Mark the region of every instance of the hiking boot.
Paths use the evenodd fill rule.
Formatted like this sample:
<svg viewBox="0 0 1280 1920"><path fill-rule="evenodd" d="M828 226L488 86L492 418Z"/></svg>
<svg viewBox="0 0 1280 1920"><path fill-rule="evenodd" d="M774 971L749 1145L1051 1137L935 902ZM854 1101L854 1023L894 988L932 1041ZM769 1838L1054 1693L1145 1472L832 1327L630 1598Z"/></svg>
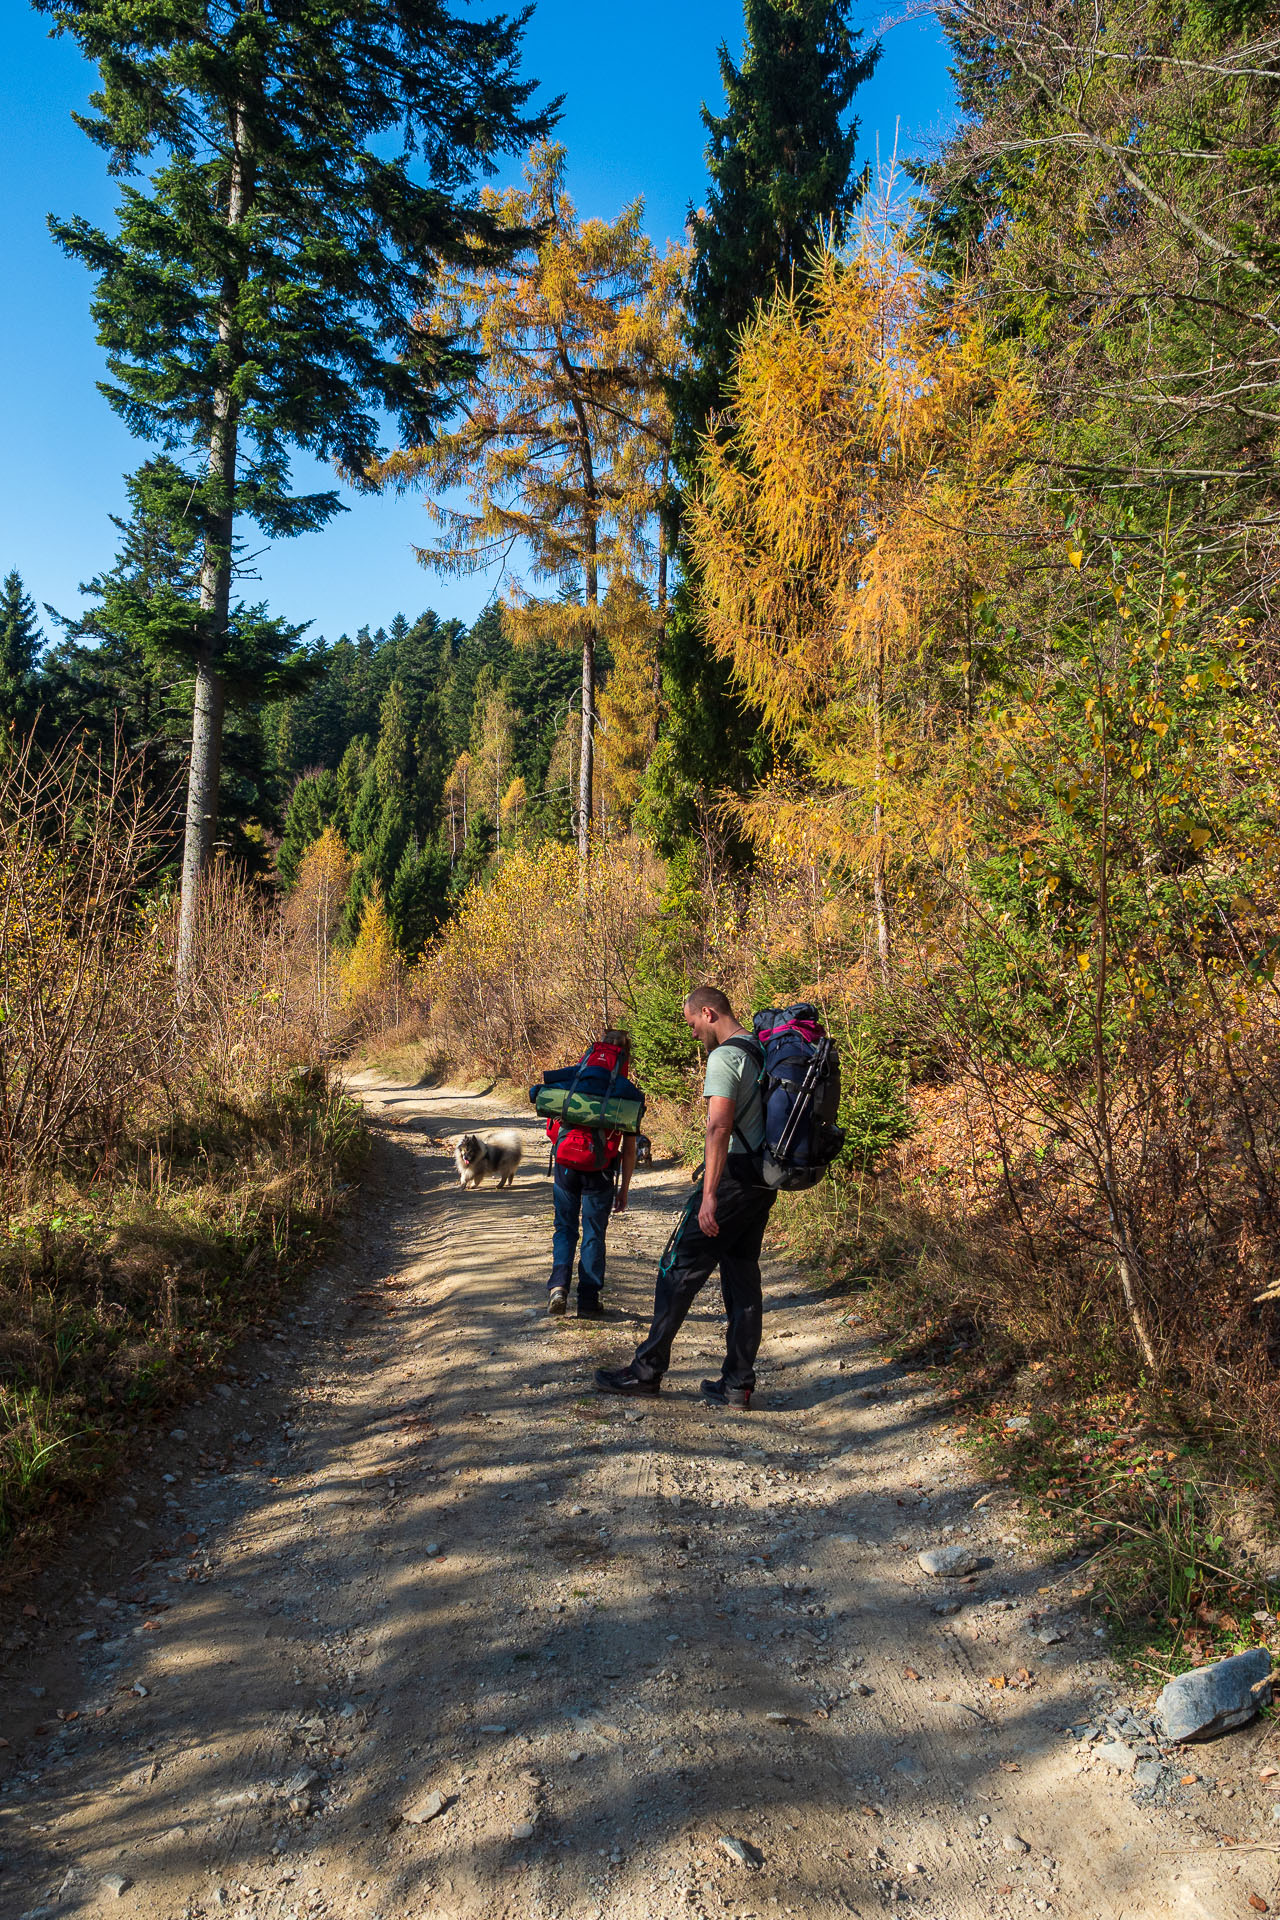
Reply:
<svg viewBox="0 0 1280 1920"><path fill-rule="evenodd" d="M700 1391L703 1398L719 1406L749 1409L752 1389L728 1386L723 1379L705 1380L700 1383Z"/></svg>
<svg viewBox="0 0 1280 1920"><path fill-rule="evenodd" d="M554 1317L562 1316L567 1312L568 1296L568 1289L563 1287L551 1288L548 1297L548 1314Z"/></svg>
<svg viewBox="0 0 1280 1920"><path fill-rule="evenodd" d="M657 1379L643 1380L629 1366L618 1370L597 1369L595 1376L595 1383L598 1390L631 1397L658 1397L661 1382Z"/></svg>
<svg viewBox="0 0 1280 1920"><path fill-rule="evenodd" d="M597 1319L605 1318L600 1290L584 1290L580 1288L577 1297L577 1314L578 1318Z"/></svg>

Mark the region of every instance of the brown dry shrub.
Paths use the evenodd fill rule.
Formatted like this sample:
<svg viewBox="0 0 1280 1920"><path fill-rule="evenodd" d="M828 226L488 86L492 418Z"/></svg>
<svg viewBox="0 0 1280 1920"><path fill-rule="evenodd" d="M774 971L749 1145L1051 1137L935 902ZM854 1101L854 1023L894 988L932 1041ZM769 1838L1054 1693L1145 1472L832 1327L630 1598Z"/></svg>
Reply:
<svg viewBox="0 0 1280 1920"><path fill-rule="evenodd" d="M355 1166L362 1136L354 1106L329 1084L326 1063L332 1052L332 995L310 944L234 872L216 862L204 878L191 983L179 995L173 977L174 914L146 894L154 879L156 824L127 760L94 762L72 748L45 761L28 748L0 766L0 849L5 883L0 905L0 1135L0 1545L38 1514L53 1520L104 1476L132 1430L213 1362L321 1245L325 1224Z"/></svg>

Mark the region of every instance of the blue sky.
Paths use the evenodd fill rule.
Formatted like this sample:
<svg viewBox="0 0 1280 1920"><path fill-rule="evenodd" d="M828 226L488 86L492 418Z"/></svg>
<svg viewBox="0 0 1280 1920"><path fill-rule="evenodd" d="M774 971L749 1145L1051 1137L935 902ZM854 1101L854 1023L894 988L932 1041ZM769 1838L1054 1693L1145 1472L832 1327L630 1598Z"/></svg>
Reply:
<svg viewBox="0 0 1280 1920"><path fill-rule="evenodd" d="M69 40L48 38L47 22L17 0L0 4L0 167L6 188L0 212L0 256L7 266L0 298L0 448L0 572L16 565L35 599L70 613L80 608L79 583L111 563L116 542L108 516L124 508L122 477L145 457L94 386L103 369L89 317L90 277L56 250L44 224L49 211L110 223L114 194L101 154L69 119L89 93L94 76ZM606 216L643 193L649 229L659 242L682 235L687 205L701 200L704 178L700 102L720 103L716 47L724 39L736 55L741 43L741 0L648 0L646 5L539 0L527 37L527 70L566 101L558 136L568 148L571 188L582 213ZM428 606L469 620L490 596L491 582L449 579L422 569L410 549L427 538L426 517L417 498L359 500L347 494L351 508L322 531L268 548L257 561L261 582L241 589L293 621L313 621L312 635L386 624L397 610L412 617ZM951 123L952 101L941 38L931 17L889 31L879 70L857 99L865 158L892 151L918 152L932 147ZM331 485L331 476L299 461L295 474L302 485ZM873 36L881 15L855 8L854 20Z"/></svg>

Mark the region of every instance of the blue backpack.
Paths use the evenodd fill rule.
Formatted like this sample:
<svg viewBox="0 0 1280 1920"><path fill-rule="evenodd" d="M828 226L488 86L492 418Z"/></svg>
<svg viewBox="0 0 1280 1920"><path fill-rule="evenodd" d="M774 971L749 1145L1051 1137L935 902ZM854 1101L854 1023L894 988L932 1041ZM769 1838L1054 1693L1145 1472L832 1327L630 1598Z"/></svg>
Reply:
<svg viewBox="0 0 1280 1920"><path fill-rule="evenodd" d="M763 1009L753 1016L754 1038L742 1036L722 1044L737 1045L760 1063L759 1084L763 1106L764 1141L760 1156L761 1184L773 1190L801 1191L814 1186L844 1146L844 1132L837 1123L841 1088L838 1050L823 1029L817 1008L807 1002L788 1007Z"/></svg>

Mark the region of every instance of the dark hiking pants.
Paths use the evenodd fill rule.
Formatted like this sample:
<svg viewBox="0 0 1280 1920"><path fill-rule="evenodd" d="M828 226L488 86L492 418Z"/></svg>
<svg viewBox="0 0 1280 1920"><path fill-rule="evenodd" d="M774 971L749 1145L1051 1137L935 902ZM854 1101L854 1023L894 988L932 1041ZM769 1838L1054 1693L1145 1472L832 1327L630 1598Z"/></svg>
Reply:
<svg viewBox="0 0 1280 1920"><path fill-rule="evenodd" d="M722 1294L727 1320L726 1357L721 1375L727 1387L754 1388L754 1362L760 1345L762 1322L760 1255L764 1232L777 1194L751 1185L750 1163L731 1156L717 1192L718 1236L706 1236L697 1223L703 1190L701 1184L695 1189L659 1265L653 1319L649 1334L634 1356L633 1369L643 1379L661 1378L670 1364L672 1342L699 1292L719 1264Z"/></svg>
<svg viewBox="0 0 1280 1920"><path fill-rule="evenodd" d="M549 1290L570 1288L581 1222L581 1253L578 1276L578 1293L599 1296L604 1286L606 1258L606 1234L612 1212L615 1187L615 1170L581 1170L556 1164L554 1172L553 1201L554 1214L553 1259Z"/></svg>

